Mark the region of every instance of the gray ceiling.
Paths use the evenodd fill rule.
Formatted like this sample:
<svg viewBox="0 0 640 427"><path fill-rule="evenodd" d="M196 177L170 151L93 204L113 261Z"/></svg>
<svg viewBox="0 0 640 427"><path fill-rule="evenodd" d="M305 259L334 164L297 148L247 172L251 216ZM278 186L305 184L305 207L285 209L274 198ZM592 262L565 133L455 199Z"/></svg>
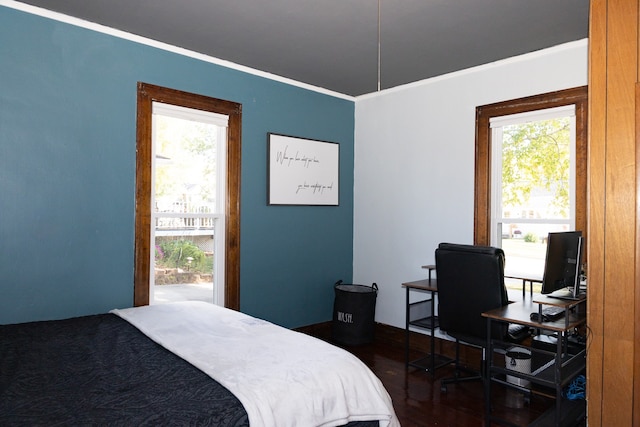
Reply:
<svg viewBox="0 0 640 427"><path fill-rule="evenodd" d="M167 43L238 64L352 96L375 92L378 85L378 0L23 0L22 2ZM589 0L380 0L381 35L380 40L380 84L384 89L534 51L567 42L583 39L588 36Z"/></svg>

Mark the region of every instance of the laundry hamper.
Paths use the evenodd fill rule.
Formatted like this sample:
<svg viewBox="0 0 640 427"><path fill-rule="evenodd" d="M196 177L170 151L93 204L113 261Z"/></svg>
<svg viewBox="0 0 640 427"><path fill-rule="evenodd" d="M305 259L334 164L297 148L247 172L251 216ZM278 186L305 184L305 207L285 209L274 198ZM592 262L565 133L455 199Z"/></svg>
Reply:
<svg viewBox="0 0 640 427"><path fill-rule="evenodd" d="M341 279L334 284L335 297L333 310L332 338L335 342L346 345L358 345L370 343L374 341L375 319L375 308L378 289L376 282L370 286L351 284L343 284Z"/></svg>

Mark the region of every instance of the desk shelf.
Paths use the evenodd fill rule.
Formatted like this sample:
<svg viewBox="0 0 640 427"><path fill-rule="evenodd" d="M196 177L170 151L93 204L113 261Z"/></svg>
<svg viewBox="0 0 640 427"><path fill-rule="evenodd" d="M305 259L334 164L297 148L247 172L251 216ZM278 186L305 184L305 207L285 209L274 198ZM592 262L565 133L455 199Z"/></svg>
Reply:
<svg viewBox="0 0 640 427"><path fill-rule="evenodd" d="M413 360L408 362L408 366L416 368L429 372L433 372L437 369L453 362L453 360L445 356L440 355L435 353L433 354L428 354L418 359Z"/></svg>
<svg viewBox="0 0 640 427"><path fill-rule="evenodd" d="M412 321L409 322L410 326L420 327L419 328L431 330L432 328L432 320L433 322L433 329L438 329L439 327L439 321L437 316L429 316L422 318Z"/></svg>
<svg viewBox="0 0 640 427"><path fill-rule="evenodd" d="M549 331L557 333L557 338L551 349L556 348L552 351L518 344L514 346L530 350L532 359L537 356L541 365L530 374L496 364L495 360L501 357L500 351L513 345L500 340L489 340L487 344L488 352L486 371L488 376L485 386L486 425L491 425L492 421L499 422L503 421L491 414L491 383L496 384L520 391L527 395L533 394L556 400L555 404L530 425L535 426L573 426L586 415L586 404L584 400L571 401L562 397L562 390L579 375L584 373L586 366L586 348L577 346L570 341L568 335L575 328L586 322L586 316L582 310L577 310L575 314L570 310L579 303L554 300L550 301L551 304L561 306L567 311L566 318L553 322L532 322L528 317L531 312L540 309L539 304L547 298L538 296L529 300L492 310L483 314L487 319L487 330L490 330L492 322L517 323L533 327L540 331ZM529 381L527 386L506 381L506 375Z"/></svg>
<svg viewBox="0 0 640 427"><path fill-rule="evenodd" d="M434 332L439 326L438 318L435 314L435 294L437 291L437 286L436 279L431 277L431 269L429 269L429 278L427 279L403 283L402 285L406 290L406 323L405 352L406 366L414 367L429 372L435 376L435 370L454 361L452 359L435 353L435 337ZM430 352L416 360L409 360L410 340L410 327L418 328L430 331ZM425 298L414 302L410 302L410 297L411 291L427 294Z"/></svg>
<svg viewBox="0 0 640 427"><path fill-rule="evenodd" d="M532 381L537 382L541 385L545 385L551 387L558 385L563 388L567 385L578 375L584 372L586 364L586 351L584 350L575 355L564 355L562 358L559 376L561 377L557 380L556 379L555 362L532 378Z"/></svg>
<svg viewBox="0 0 640 427"><path fill-rule="evenodd" d="M503 375L508 375L528 380L533 384L555 389L557 387L563 388L567 385L578 375L584 372L586 361L586 350L582 350L578 354L572 355L561 355L559 377L556 381L556 369L557 360L551 358L545 368L534 374L528 374L512 370L499 366L491 366L491 373ZM516 384L506 383L506 385L524 392L528 392L545 395L545 392L533 387L523 387ZM491 380L495 382L505 383L504 378L492 375ZM533 352L536 351L551 354L545 351L534 349L530 347L520 345L517 347L527 348ZM555 394L550 396L555 398Z"/></svg>
<svg viewBox="0 0 640 427"><path fill-rule="evenodd" d="M427 299L411 303L408 304L409 325L430 330L439 328L438 316L433 316L433 305L432 299L434 296L432 295Z"/></svg>
<svg viewBox="0 0 640 427"><path fill-rule="evenodd" d="M540 427L555 426L556 424L570 426L575 426L584 418L586 411L586 400L574 400L574 401L562 399L559 410L561 415L557 424L556 419L557 421L556 414L557 408L553 407L549 409L528 426L532 427Z"/></svg>

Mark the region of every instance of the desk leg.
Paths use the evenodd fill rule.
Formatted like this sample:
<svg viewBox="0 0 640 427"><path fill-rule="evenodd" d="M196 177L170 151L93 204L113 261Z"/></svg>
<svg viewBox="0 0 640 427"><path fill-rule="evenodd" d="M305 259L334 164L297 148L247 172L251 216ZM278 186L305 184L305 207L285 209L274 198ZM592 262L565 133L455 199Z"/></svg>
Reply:
<svg viewBox="0 0 640 427"><path fill-rule="evenodd" d="M529 282L530 288L530 296L533 297L533 281L531 281Z"/></svg>
<svg viewBox="0 0 640 427"><path fill-rule="evenodd" d="M405 357L406 367L409 368L409 356L410 342L409 344L410 336L409 324L410 322L410 290L408 286L406 289L406 312L405 335Z"/></svg>
<svg viewBox="0 0 640 427"><path fill-rule="evenodd" d="M430 369L432 377L435 377L435 369L436 363L435 358L436 360L435 353L435 295L434 291L431 291L431 320L430 343L430 351L431 369Z"/></svg>
<svg viewBox="0 0 640 427"><path fill-rule="evenodd" d="M554 380L556 387L556 400L555 404L556 408L555 415L555 425L560 425L562 401L562 388L560 380L561 378L561 366L563 357L563 353L564 339L565 332L560 333L557 339L556 360L554 372Z"/></svg>
<svg viewBox="0 0 640 427"><path fill-rule="evenodd" d="M485 426L491 426L491 369L493 358L493 353L491 335L491 318L486 318L487 330L487 337L486 348L484 349L485 355L483 362L484 366L482 375L485 393Z"/></svg>

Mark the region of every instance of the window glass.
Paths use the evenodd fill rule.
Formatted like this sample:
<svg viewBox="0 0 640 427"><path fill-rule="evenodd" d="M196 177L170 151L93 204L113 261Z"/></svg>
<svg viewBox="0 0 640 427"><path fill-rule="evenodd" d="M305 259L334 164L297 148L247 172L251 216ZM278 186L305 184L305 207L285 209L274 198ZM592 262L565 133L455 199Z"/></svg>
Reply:
<svg viewBox="0 0 640 427"><path fill-rule="evenodd" d="M492 137L492 163L491 226L490 245L502 247L506 255L505 275L540 279L543 273L546 250L546 237L549 232L575 230L575 106L571 105L562 107L492 118L490 122Z"/></svg>
<svg viewBox="0 0 640 427"><path fill-rule="evenodd" d="M218 162L220 158L224 159L227 122L227 116L167 104L153 103L153 155L152 169L153 181L151 234L155 245L151 260L150 283L150 303L158 303L188 300L198 300L222 305L224 301L224 243L225 172L224 162Z"/></svg>

